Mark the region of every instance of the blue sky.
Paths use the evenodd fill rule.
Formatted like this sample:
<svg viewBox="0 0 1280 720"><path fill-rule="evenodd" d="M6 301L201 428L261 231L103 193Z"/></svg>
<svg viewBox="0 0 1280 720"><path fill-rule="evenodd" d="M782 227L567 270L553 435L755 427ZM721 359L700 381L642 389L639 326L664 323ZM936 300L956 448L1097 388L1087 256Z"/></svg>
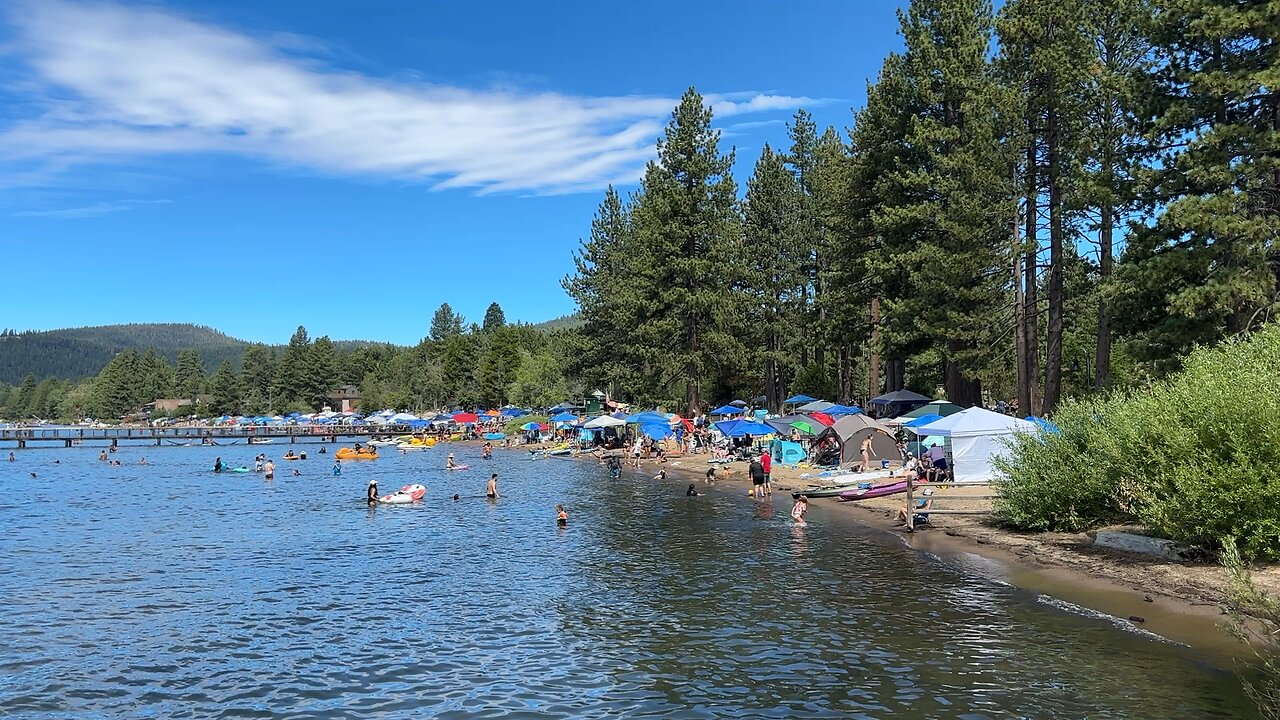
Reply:
<svg viewBox="0 0 1280 720"><path fill-rule="evenodd" d="M607 183L632 188L677 98L691 84L709 98L743 181L764 143L786 147L785 123L799 106L811 110L819 124L846 128L886 53L898 47L894 3L831 1L464 3L390 1L277 3L218 1L128 3L19 0L0 8L0 241L7 267L1 327L39 329L124 322L196 322L251 340L283 343L299 323L314 335L416 343L442 301L476 321L497 300L511 320L542 321L574 310L559 284Z"/></svg>

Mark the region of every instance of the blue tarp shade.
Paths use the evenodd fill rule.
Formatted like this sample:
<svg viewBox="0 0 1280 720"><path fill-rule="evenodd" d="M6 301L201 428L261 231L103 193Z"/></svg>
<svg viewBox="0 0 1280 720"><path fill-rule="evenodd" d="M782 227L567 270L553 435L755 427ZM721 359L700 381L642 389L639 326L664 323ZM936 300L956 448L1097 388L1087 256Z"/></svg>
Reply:
<svg viewBox="0 0 1280 720"><path fill-rule="evenodd" d="M1060 428L1050 421L1046 419L1033 416L1028 416L1024 419L1035 424L1043 431L1052 434L1060 434L1061 432Z"/></svg>
<svg viewBox="0 0 1280 720"><path fill-rule="evenodd" d="M627 416L624 420L629 424L638 424L642 425L655 424L669 424L667 417L660 413L652 411L646 411Z"/></svg>
<svg viewBox="0 0 1280 720"><path fill-rule="evenodd" d="M821 411L834 418L849 415L862 413L861 407L853 406L838 405L838 404L825 410Z"/></svg>
<svg viewBox="0 0 1280 720"><path fill-rule="evenodd" d="M577 422L579 418L573 413L564 412L556 415L550 418L550 421L559 423L570 422Z"/></svg>
<svg viewBox="0 0 1280 720"><path fill-rule="evenodd" d="M942 419L943 416L935 413L930 413L914 419L904 424L904 427L914 428L929 424Z"/></svg>
<svg viewBox="0 0 1280 720"><path fill-rule="evenodd" d="M799 404L812 402L817 399L803 394L797 394L783 401L786 404Z"/></svg>
<svg viewBox="0 0 1280 720"><path fill-rule="evenodd" d="M527 411L517 408L506 408L501 411L501 415L508 417L519 417L528 414Z"/></svg>
<svg viewBox="0 0 1280 720"><path fill-rule="evenodd" d="M741 413L741 409L732 405L725 405L711 411L709 414L715 416L737 415Z"/></svg>
<svg viewBox="0 0 1280 720"><path fill-rule="evenodd" d="M641 432L651 438L659 440L669 437L672 433L670 426L666 424L650 423L641 426Z"/></svg>

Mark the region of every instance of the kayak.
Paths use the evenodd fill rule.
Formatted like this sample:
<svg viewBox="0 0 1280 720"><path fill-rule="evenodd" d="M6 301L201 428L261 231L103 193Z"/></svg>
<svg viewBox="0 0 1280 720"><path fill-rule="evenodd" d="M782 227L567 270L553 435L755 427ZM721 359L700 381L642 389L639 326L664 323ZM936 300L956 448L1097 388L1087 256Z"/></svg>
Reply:
<svg viewBox="0 0 1280 720"><path fill-rule="evenodd" d="M424 496L426 491L425 487L419 484L413 484L405 486L395 493L380 497L378 502L389 504L407 504L421 500Z"/></svg>
<svg viewBox="0 0 1280 720"><path fill-rule="evenodd" d="M393 446L401 444L402 440L369 440L366 445L377 447L386 446Z"/></svg>
<svg viewBox="0 0 1280 720"><path fill-rule="evenodd" d="M791 494L793 498L798 498L804 496L812 498L837 497L849 490L848 485L831 485L833 486L815 487L794 491Z"/></svg>
<svg viewBox="0 0 1280 720"><path fill-rule="evenodd" d="M446 467L445 470L464 470L469 469L469 465L465 464L460 464L452 467Z"/></svg>
<svg viewBox="0 0 1280 720"><path fill-rule="evenodd" d="M351 448L340 448L335 454L336 459L377 459L378 455L376 451L357 451Z"/></svg>
<svg viewBox="0 0 1280 720"><path fill-rule="evenodd" d="M873 498L891 495L905 492L907 488L907 482L905 479L900 481L873 486L869 488L862 488L851 490L847 490L839 495L841 501L853 501Z"/></svg>
<svg viewBox="0 0 1280 720"><path fill-rule="evenodd" d="M220 471L223 473L246 473L251 472L249 468L245 467L233 468L225 467ZM213 468L209 468L211 472L219 472Z"/></svg>

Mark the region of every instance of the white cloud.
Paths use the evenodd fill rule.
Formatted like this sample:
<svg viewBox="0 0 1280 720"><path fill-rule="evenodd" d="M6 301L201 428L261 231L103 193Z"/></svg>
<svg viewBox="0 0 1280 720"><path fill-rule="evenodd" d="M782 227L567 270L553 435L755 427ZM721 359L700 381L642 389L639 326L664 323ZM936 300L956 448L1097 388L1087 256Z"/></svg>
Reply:
<svg viewBox="0 0 1280 720"><path fill-rule="evenodd" d="M485 90L388 80L325 66L298 38L281 33L265 40L157 10L112 4L41 0L16 6L7 14L15 35L8 51L21 61L42 98L38 113L0 126L0 176L11 178L46 166L111 161L168 153L233 153L283 165L332 173L418 180L439 188L473 188L479 191L573 192L637 178L675 102L673 98L633 96L595 97L504 89ZM822 101L755 92L706 96L718 116L786 110Z"/></svg>
<svg viewBox="0 0 1280 720"><path fill-rule="evenodd" d="M162 204L168 204L173 201L166 199L140 200L101 201L85 206L58 209L36 210L28 210L11 213L11 217L71 218L90 217L132 209L140 206Z"/></svg>

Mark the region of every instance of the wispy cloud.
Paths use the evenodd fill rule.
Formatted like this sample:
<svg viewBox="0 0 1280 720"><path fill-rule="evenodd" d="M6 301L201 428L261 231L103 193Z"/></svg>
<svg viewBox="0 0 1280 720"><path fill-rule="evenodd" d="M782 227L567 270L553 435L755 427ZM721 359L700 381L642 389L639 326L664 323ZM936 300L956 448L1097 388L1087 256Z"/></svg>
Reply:
<svg viewBox="0 0 1280 720"><path fill-rule="evenodd" d="M166 199L130 199L132 200L103 201L84 206L58 209L27 210L11 213L10 217L68 218L79 218L96 216L128 210L147 205L168 204L173 201Z"/></svg>
<svg viewBox="0 0 1280 720"><path fill-rule="evenodd" d="M0 176L10 177L49 166L111 161L168 153L234 153L286 166L332 173L418 180L437 188L473 188L479 192L572 192L637 178L675 101L672 97L594 97L510 89L476 89L384 79L327 66L320 52L308 54L308 44L284 33L263 39L158 10L107 3L41 0L12 6L7 16L14 36L9 49L29 71L31 84L44 99L36 113L0 125ZM706 97L719 117L772 112L822 102L804 97L738 92Z"/></svg>

